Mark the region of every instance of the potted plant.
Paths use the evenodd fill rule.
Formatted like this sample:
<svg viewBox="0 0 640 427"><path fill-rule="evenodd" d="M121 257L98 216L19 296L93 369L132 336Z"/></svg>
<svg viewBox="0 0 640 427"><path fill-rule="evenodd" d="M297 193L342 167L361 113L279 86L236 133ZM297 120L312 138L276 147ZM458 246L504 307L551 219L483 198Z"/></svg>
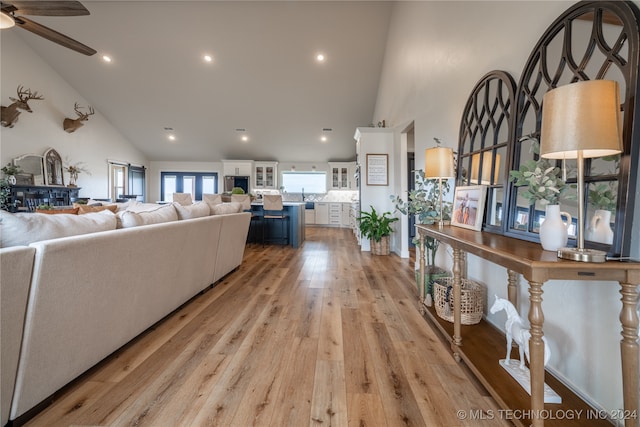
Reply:
<svg viewBox="0 0 640 427"><path fill-rule="evenodd" d="M415 215L418 224L433 224L440 221L440 209L439 204L440 194L440 187L437 179L426 179L422 170L415 170L415 189L409 192L408 197L406 201L398 196L392 195L391 198L396 210L406 215ZM424 242L426 264L423 285L427 306L431 305L434 280L449 275L448 271L435 265L435 259L440 242L436 239L429 237L425 237ZM450 202L443 202L442 220L450 220L452 207ZM446 196L450 190L450 181L445 179L442 183L442 197ZM420 271L416 268L416 282L419 286ZM417 245L417 238L412 242Z"/></svg>
<svg viewBox="0 0 640 427"><path fill-rule="evenodd" d="M566 184L562 177L560 168L553 166L549 160L539 157L540 147L538 139L529 135L523 137L518 141L532 140L531 149L534 154L538 156L537 160L529 160L521 165L518 171L510 171L509 180L513 182L516 187L524 187L517 195L525 198L532 206L537 202L545 207L545 218L540 227L540 240L544 250L554 251L566 246L568 238L568 228L571 224L571 217L568 213L560 211L559 198L562 191L566 188ZM562 220L562 216L566 217L566 225Z"/></svg>
<svg viewBox="0 0 640 427"><path fill-rule="evenodd" d="M12 165L11 163L7 163L7 165L1 168L2 173L6 176L7 182L7 183L11 185L15 185L16 184L16 180L15 175L16 175L22 172L21 168L20 167L16 165Z"/></svg>
<svg viewBox="0 0 640 427"><path fill-rule="evenodd" d="M389 236L393 230L391 224L399 219L395 217L389 217L390 212L385 212L380 215L376 212L375 208L371 205L371 212L361 212L359 217L357 219L361 233L366 238L370 239L371 247L371 251L373 255L389 255Z"/></svg>

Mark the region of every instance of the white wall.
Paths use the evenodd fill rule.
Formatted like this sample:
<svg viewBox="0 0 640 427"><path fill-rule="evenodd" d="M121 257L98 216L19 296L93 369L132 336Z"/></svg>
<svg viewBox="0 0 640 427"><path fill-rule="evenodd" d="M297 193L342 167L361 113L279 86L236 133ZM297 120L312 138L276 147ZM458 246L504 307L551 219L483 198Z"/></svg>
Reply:
<svg viewBox="0 0 640 427"><path fill-rule="evenodd" d="M70 134L63 130L62 123L65 117L76 118L74 107L75 101L86 108L89 104L73 87L73 82L67 82L60 76L12 31L2 31L0 65L1 73L1 105L8 106L11 102L8 97L16 97L16 89L20 84L44 96L44 100L33 100L28 103L33 113L22 112L18 121L13 128L0 127L1 148L0 155L0 164L5 165L14 158L23 154L34 154L41 155L50 147L54 148L61 156L64 162L66 157L70 163L84 162L84 166L90 171L92 175L80 174L78 181L81 196L99 198L108 197L108 172L107 159L117 160L147 166L147 160L125 137L118 132L98 110L85 123L83 127ZM96 57L88 57L87 61L97 61ZM69 175L65 172L65 183L68 183Z"/></svg>
<svg viewBox="0 0 640 427"><path fill-rule="evenodd" d="M433 146L433 137L438 137L445 145L456 149L461 115L469 93L479 79L491 70L500 69L511 73L517 81L531 51L547 27L574 2L555 1L489 2L484 1L430 2L400 2L395 4L388 37L383 69L373 123L383 120L399 134L404 124L414 121L416 166L424 164L424 149ZM550 342L552 356L549 368L560 376L567 384L594 404L610 410L622 407L619 341L621 337L618 316L621 308L619 286L613 282L589 282L549 281L544 287L545 334ZM487 285L489 295L497 294L506 298L507 270L470 255L468 266L469 277ZM525 319L528 311L528 289L526 281L521 280L518 309ZM488 317L489 321L503 329L505 318L503 312ZM439 263L451 265L451 257L442 252L439 256ZM397 181L393 192L400 195L402 188Z"/></svg>

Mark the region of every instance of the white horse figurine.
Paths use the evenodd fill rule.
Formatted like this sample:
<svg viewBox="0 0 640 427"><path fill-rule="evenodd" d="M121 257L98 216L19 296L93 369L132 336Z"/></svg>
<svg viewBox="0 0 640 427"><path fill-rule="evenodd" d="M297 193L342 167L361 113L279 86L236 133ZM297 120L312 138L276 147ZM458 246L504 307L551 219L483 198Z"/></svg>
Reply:
<svg viewBox="0 0 640 427"><path fill-rule="evenodd" d="M506 362L509 363L512 343L513 340L518 344L519 348L520 366L521 369L525 367L524 354L530 362L529 346L530 330L525 328L525 324L523 320L519 315L512 303L505 299L499 298L496 294L494 303L489 311L493 314L501 310L505 310L507 315L507 319L505 324L505 328L507 340L507 347ZM550 350L545 337L541 337L544 343L544 365L546 365L550 357Z"/></svg>

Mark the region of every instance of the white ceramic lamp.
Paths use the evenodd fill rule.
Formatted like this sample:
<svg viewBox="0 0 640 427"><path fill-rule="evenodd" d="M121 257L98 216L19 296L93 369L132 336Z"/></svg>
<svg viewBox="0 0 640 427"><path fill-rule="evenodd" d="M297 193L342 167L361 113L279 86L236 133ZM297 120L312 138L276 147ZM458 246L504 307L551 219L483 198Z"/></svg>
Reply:
<svg viewBox="0 0 640 427"><path fill-rule="evenodd" d="M551 159L577 159L578 215L577 240L577 248L563 248L558 251L558 257L575 261L594 262L603 262L607 259L605 252L584 248L584 159L619 154L622 150L619 88L617 82L608 80L589 80L562 86L547 92L543 98L543 106L540 148L541 157Z"/></svg>

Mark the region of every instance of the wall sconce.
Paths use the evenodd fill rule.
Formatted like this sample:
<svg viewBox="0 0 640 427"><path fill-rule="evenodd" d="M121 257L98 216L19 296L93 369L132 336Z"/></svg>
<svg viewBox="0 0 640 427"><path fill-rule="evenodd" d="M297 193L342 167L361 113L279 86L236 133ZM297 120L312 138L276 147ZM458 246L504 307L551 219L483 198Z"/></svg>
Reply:
<svg viewBox="0 0 640 427"><path fill-rule="evenodd" d="M577 159L577 199L578 205L577 248L564 248L557 250L559 258L585 262L606 262L606 252L584 248L584 210L585 204L584 159L618 154L622 151L619 88L617 82L608 80L592 80L578 82L556 88L546 93L543 99L543 108L540 147L540 157L551 159Z"/></svg>
<svg viewBox="0 0 640 427"><path fill-rule="evenodd" d="M489 185L498 182L499 178L499 171L501 158L500 154L495 153L495 164L492 169L492 162L493 157L491 151L482 153L482 164L480 168L480 153L473 154L471 161L471 182L484 185ZM481 168L481 177L480 174L480 170ZM493 169L493 178L492 175L492 171Z"/></svg>
<svg viewBox="0 0 640 427"><path fill-rule="evenodd" d="M434 179L438 179L439 187L439 220L438 225L441 229L444 225L443 214L442 189L442 179L447 179L455 177L453 149L449 148L439 147L435 147L425 150L425 178Z"/></svg>

